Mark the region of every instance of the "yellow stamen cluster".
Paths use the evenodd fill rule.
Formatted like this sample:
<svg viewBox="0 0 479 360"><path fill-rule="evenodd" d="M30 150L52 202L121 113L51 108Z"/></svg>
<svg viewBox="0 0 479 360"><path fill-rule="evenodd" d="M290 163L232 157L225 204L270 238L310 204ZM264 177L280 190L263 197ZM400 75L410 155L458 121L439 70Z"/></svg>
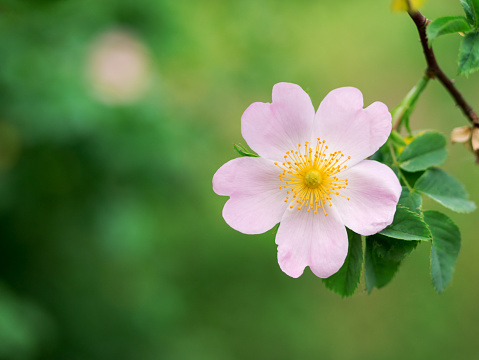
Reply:
<svg viewBox="0 0 479 360"><path fill-rule="evenodd" d="M322 209L326 217L327 215L325 205L333 206L331 201L333 195L344 197L348 200L350 199L340 194L340 189L345 189L348 184L348 179L340 179L335 175L348 167L344 164L350 159L350 155L346 157L341 151L336 151L327 155L328 146L325 145L325 140L321 141L318 137L314 151L307 141L304 145L298 144L297 150L291 150L286 152L283 163L274 162L283 171L278 175L285 185L278 187L281 189L285 189L287 194L285 202L291 202L290 209L297 207L298 210L305 209L308 213L312 211L317 215L318 209Z"/></svg>

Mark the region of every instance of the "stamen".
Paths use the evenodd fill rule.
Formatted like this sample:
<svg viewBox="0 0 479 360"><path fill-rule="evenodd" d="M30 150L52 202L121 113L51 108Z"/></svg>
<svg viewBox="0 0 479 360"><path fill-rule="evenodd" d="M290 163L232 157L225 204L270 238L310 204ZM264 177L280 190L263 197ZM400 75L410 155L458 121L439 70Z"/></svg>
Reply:
<svg viewBox="0 0 479 360"><path fill-rule="evenodd" d="M312 211L316 215L321 208L325 216L329 215L325 209L326 205L330 207L333 205L333 196L337 196L345 198L349 201L349 198L341 194L341 190L348 186L348 179L339 179L336 175L348 167L344 164L352 157L344 155L340 150L328 154L328 147L325 140L317 138L314 152L313 148L308 141L303 144L298 144L297 150L293 150L287 151L282 164L275 162L274 164L282 170L278 177L286 184L278 187L285 190L288 195L284 201L291 204L289 209L297 208L297 210L305 209L309 213Z"/></svg>

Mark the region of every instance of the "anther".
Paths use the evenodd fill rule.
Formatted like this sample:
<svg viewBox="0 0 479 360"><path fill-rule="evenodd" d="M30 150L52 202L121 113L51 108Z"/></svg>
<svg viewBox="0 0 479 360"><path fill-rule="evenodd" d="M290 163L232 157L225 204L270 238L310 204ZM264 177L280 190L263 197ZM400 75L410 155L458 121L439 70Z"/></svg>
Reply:
<svg viewBox="0 0 479 360"><path fill-rule="evenodd" d="M314 157L312 148L309 141L299 144L296 150L287 151L282 166L275 162L274 164L280 168L282 172L279 176L284 185L279 187L279 189L285 189L288 196L283 202L289 203L292 210L295 206L300 211L303 207L308 212L313 212L315 215L321 208L326 217L325 205L332 206L332 196L339 196L347 198L335 190L346 188L348 184L348 180L339 180L336 174L347 167L343 165L348 159L341 159L345 156L340 150L329 153L326 151L328 147L325 142L318 137L314 151ZM339 163L340 158L342 162Z"/></svg>

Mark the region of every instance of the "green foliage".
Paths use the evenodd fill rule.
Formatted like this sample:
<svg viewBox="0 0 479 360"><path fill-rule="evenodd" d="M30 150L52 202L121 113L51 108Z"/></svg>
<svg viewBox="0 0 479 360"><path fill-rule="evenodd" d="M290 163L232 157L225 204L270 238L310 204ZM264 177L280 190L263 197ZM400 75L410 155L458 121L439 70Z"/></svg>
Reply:
<svg viewBox="0 0 479 360"><path fill-rule="evenodd" d="M396 147L400 147L405 146L407 145L404 139L403 138L397 131L393 130L390 135L390 139L394 144Z"/></svg>
<svg viewBox="0 0 479 360"><path fill-rule="evenodd" d="M401 261L410 251L408 247L400 248L404 251L398 251L398 257L394 258L388 250L394 245L404 246L405 240L413 242L415 248L420 240L432 242L431 255L431 275L434 287L440 294L450 282L460 246L460 233L456 225L445 215L435 211L422 211L422 195L426 195L452 210L460 212L469 212L475 209L475 204L468 199L468 195L463 185L458 182L455 178L435 166L442 164L447 157L446 140L442 134L434 131L429 131L420 134L404 147L397 134L391 134L388 148L392 158L397 158L389 164L399 177L403 186L393 223L372 237L367 240L365 262L367 288L369 292L375 287L385 286L392 278L398 269ZM385 150L384 146L379 158L384 159ZM389 238L388 243L384 240Z"/></svg>
<svg viewBox="0 0 479 360"><path fill-rule="evenodd" d="M448 154L445 148L446 144L446 140L444 136L438 132L433 131L429 131L419 135L409 144L403 150L398 159L400 167L406 171L413 172L424 170L432 166L437 166L442 164L446 159Z"/></svg>
<svg viewBox="0 0 479 360"><path fill-rule="evenodd" d="M241 156L258 157L258 155L250 152L242 145L240 144L233 144L234 148L239 154Z"/></svg>
<svg viewBox="0 0 479 360"><path fill-rule="evenodd" d="M411 136L412 134L409 123L409 118L413 111L421 93L424 91L430 79L427 75L423 75L416 85L412 88L398 106L393 109L392 114L393 123L396 123L399 119L398 130L400 130L402 124L404 124L406 129ZM397 137L394 134L393 137Z"/></svg>
<svg viewBox="0 0 479 360"><path fill-rule="evenodd" d="M467 213L476 209L476 205L472 201L468 200L469 196L464 187L457 179L438 168L431 168L426 171L417 181L414 188L419 192L430 197L444 206L454 211Z"/></svg>
<svg viewBox="0 0 479 360"><path fill-rule="evenodd" d="M477 30L466 34L460 46L458 61L458 74L468 76L475 71L479 70L479 30Z"/></svg>
<svg viewBox="0 0 479 360"><path fill-rule="evenodd" d="M393 166L393 159L390 152L389 143L389 139L385 144L370 157L371 160L373 160L381 162L391 167Z"/></svg>
<svg viewBox="0 0 479 360"><path fill-rule="evenodd" d="M414 188L416 181L421 177L424 172L424 171L413 172L409 172L402 170L398 167L398 170L402 175L404 179L399 179L403 181L403 185L405 185L405 181L403 180L406 180L408 185L412 188Z"/></svg>
<svg viewBox="0 0 479 360"><path fill-rule="evenodd" d="M379 233L385 236L397 239L406 240L414 240L427 241L431 239L431 234L427 225L418 213L411 211L408 208L398 205L396 211L394 218L393 223L381 231Z"/></svg>
<svg viewBox="0 0 479 360"><path fill-rule="evenodd" d="M367 237L366 241L365 258L365 270L366 286L369 293L376 287L378 289L386 285L391 281L398 269L403 259L416 248L418 241L403 241L390 238L377 234L372 236Z"/></svg>
<svg viewBox="0 0 479 360"><path fill-rule="evenodd" d="M477 28L479 25L479 1L477 0L461 0L461 4L466 14L466 18L469 24L473 27Z"/></svg>
<svg viewBox="0 0 479 360"><path fill-rule="evenodd" d="M426 29L427 34L430 41L442 35L459 32L465 34L464 38L461 43L459 50L458 61L458 75L463 75L467 77L472 73L479 70L479 0L460 0L467 18L460 16L451 16L441 17L431 22Z"/></svg>
<svg viewBox="0 0 479 360"><path fill-rule="evenodd" d="M461 32L464 33L472 30L466 19L462 16L447 16L438 18L428 24L427 29L427 34L429 41L432 41L439 36L448 34Z"/></svg>
<svg viewBox="0 0 479 360"><path fill-rule="evenodd" d="M434 287L438 293L442 293L452 279L454 268L459 252L461 244L461 236L460 231L456 224L446 215L436 211L424 211L424 219L428 224L432 234L431 261L431 276Z"/></svg>
<svg viewBox="0 0 479 360"><path fill-rule="evenodd" d="M348 234L348 242L349 240L348 254L344 263L340 270L328 278L323 279L325 286L343 297L351 296L357 288L360 281L363 259L363 255L361 235L355 233L347 228Z"/></svg>
<svg viewBox="0 0 479 360"><path fill-rule="evenodd" d="M15 296L0 282L0 359L24 359L35 358L35 354L38 353L43 343L51 343L53 336L54 330L52 322L48 315L34 303Z"/></svg>
<svg viewBox="0 0 479 360"><path fill-rule="evenodd" d="M417 193L414 189L410 190L408 187L404 186L403 185L401 195L398 203L403 206L407 208L411 211L420 214L421 212L422 203L422 199L421 195Z"/></svg>

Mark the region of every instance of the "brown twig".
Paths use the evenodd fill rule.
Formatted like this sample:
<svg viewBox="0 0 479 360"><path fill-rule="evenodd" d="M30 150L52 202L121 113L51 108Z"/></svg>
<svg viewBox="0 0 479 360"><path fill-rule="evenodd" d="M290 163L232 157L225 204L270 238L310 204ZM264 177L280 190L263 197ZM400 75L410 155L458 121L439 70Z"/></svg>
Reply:
<svg viewBox="0 0 479 360"><path fill-rule="evenodd" d="M437 78L455 100L457 105L460 107L465 116L469 119L473 126L479 128L479 118L471 106L466 101L462 95L457 89L452 82L442 70L439 66L435 57L432 47L428 45L428 40L426 32L426 27L430 21L417 10L409 10L408 13L414 22L418 30L422 47L423 49L427 64L426 74L429 78L433 79Z"/></svg>

